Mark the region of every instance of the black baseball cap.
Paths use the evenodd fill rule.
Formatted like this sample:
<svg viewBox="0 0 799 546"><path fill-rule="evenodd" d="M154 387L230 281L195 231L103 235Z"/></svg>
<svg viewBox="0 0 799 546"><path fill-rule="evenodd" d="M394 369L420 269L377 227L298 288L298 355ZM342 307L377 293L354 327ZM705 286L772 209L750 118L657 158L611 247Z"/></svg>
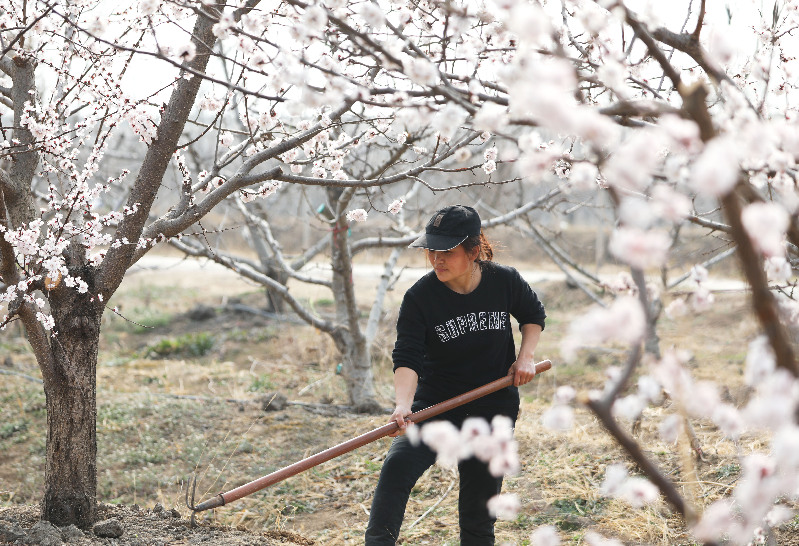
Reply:
<svg viewBox="0 0 799 546"><path fill-rule="evenodd" d="M445 251L456 247L465 241L468 237L479 236L481 232L481 219L474 208L462 205L452 205L437 211L427 223L424 234L409 245L409 247L422 248L437 251Z"/></svg>

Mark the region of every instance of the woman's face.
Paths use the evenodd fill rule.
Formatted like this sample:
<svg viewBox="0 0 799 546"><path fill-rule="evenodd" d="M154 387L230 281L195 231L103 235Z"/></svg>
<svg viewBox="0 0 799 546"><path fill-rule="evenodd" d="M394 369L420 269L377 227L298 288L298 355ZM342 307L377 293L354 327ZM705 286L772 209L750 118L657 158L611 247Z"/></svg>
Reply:
<svg viewBox="0 0 799 546"><path fill-rule="evenodd" d="M473 263L479 252L479 248L475 248L472 253L467 253L462 244L448 251L437 251L427 250L428 259L437 277L441 282L448 283L453 281L462 283L467 282L472 273Z"/></svg>

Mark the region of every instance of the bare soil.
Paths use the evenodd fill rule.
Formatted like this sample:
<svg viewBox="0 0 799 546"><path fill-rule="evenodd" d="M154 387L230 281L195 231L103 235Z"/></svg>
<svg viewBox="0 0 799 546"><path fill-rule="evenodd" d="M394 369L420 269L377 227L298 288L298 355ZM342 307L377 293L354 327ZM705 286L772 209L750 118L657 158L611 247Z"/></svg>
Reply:
<svg viewBox="0 0 799 546"><path fill-rule="evenodd" d="M48 533L31 534L31 530L40 521L37 507L23 506L0 508L0 543L14 544L11 540L3 541L3 529L8 537L14 528L18 533L27 532L25 538L20 540L19 544L45 544L48 539L55 544L58 540L78 546L83 545L149 546L205 544L228 546L272 546L283 545L310 546L316 542L289 531L273 531L255 532L248 529L211 525L193 526L175 510L165 510L160 504L151 509L144 509L136 505L101 505L98 511L99 521L92 530L80 530L73 526L58 529L54 528ZM117 522L122 533L118 536L98 536L104 534L103 527Z"/></svg>

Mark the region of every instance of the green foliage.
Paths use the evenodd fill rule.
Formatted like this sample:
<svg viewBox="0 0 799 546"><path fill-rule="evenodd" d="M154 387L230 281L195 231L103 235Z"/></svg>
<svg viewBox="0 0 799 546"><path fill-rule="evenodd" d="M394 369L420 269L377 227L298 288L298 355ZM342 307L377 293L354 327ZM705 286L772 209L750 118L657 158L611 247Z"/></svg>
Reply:
<svg viewBox="0 0 799 546"><path fill-rule="evenodd" d="M126 320L122 329L138 334L149 334L154 329L166 327L174 320L174 315L150 308L134 308L129 315L123 315Z"/></svg>
<svg viewBox="0 0 799 546"><path fill-rule="evenodd" d="M590 514L595 514L601 512L604 507L605 502L602 500L597 501L580 498L573 499L560 499L556 500L551 504L561 513L582 516Z"/></svg>
<svg viewBox="0 0 799 546"><path fill-rule="evenodd" d="M717 478L722 479L737 475L740 473L741 469L739 465L735 463L731 463L720 467L716 472Z"/></svg>
<svg viewBox="0 0 799 546"><path fill-rule="evenodd" d="M253 378L249 387L248 390L252 392L259 392L269 390L273 390L276 388L274 384L269 375L264 374L258 375Z"/></svg>
<svg viewBox="0 0 799 546"><path fill-rule="evenodd" d="M8 439L19 433L27 431L28 426L27 422L24 421L20 422L15 422L7 423L0 425L0 439Z"/></svg>
<svg viewBox="0 0 799 546"><path fill-rule="evenodd" d="M527 531L543 525L553 525L562 531L570 533L579 532L594 516L598 516L604 509L606 503L605 499L591 500L578 497L569 499L558 499L552 502L550 508L531 517L523 514L519 515L513 523L516 528Z"/></svg>
<svg viewBox="0 0 799 546"><path fill-rule="evenodd" d="M183 356L198 357L206 355L213 347L215 343L214 338L209 334L204 332L193 334L188 334L174 338L165 338L156 343L145 348L143 352L144 356L151 358L162 358L181 355Z"/></svg>
<svg viewBox="0 0 799 546"><path fill-rule="evenodd" d="M244 343L252 343L267 342L275 337L275 333L272 328L262 327L257 328L249 328L245 329L239 328L234 328L225 334L225 339L228 341L232 341Z"/></svg>

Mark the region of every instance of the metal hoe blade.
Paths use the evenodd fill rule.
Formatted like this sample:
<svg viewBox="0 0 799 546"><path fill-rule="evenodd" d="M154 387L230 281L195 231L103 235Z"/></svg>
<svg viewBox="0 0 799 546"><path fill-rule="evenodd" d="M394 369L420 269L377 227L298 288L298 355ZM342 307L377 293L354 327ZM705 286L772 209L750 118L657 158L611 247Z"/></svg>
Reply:
<svg viewBox="0 0 799 546"><path fill-rule="evenodd" d="M195 504L195 497L197 481L196 475L192 475L192 477L188 480L186 485L185 500L187 506L192 512L190 522L190 527L193 528L196 526L196 522L195 517L197 512ZM189 495L189 490L192 492Z"/></svg>

